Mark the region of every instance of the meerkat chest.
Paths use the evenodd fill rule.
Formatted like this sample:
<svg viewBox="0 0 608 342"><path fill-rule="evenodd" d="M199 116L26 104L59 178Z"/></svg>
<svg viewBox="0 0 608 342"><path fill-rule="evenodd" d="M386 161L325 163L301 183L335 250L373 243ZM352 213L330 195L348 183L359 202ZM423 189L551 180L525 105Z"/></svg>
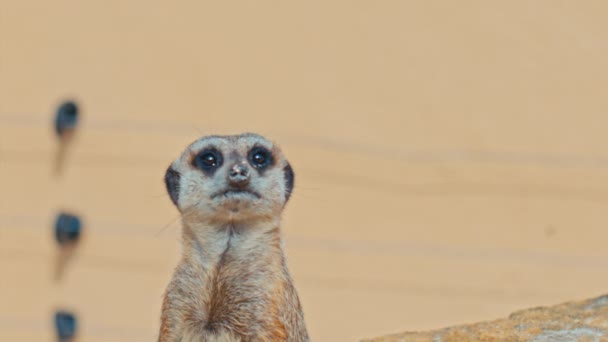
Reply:
<svg viewBox="0 0 608 342"><path fill-rule="evenodd" d="M181 277L188 280L183 288L193 300L188 301L189 310L195 311L186 316L205 323L208 327L221 326L226 322L241 322L249 326L267 317L272 317L271 312L265 313L276 308L278 289L282 288L283 274L281 265L282 255L272 255L267 248L257 248L244 244L239 244L238 240L233 242L216 258L209 258L205 264L191 265L180 272L189 276Z"/></svg>

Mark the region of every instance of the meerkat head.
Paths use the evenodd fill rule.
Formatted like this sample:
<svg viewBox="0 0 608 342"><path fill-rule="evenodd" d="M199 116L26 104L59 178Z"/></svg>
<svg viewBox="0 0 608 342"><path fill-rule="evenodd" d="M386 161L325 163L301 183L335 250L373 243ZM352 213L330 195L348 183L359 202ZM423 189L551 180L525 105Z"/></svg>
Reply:
<svg viewBox="0 0 608 342"><path fill-rule="evenodd" d="M231 136L206 136L192 143L180 157L172 163L166 172L165 179L166 187L171 199L181 213L184 220L196 220L222 224L228 224L256 220L267 220L277 217L290 197L294 184L294 174L291 167L277 146L260 135L249 133Z"/></svg>

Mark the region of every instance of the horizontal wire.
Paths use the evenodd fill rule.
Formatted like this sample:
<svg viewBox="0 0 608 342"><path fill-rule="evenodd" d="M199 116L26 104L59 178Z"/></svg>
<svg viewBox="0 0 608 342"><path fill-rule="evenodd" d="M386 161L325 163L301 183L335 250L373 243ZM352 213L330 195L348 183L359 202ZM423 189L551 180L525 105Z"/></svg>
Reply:
<svg viewBox="0 0 608 342"><path fill-rule="evenodd" d="M407 284L394 282L362 281L358 279L354 281L346 281L342 278L332 277L299 277L298 283L306 282L314 285L325 284L324 288L340 291L351 290L380 293L379 294L403 295L421 297L441 297L445 302L449 302L449 298L475 298L495 301L506 300L525 300L529 299L538 302L541 298L545 300L553 300L557 298L566 297L563 293L545 289L541 291L527 290L510 291L502 289L480 289L448 287L417 287ZM86 322L86 324L78 323L84 327L79 330L79 337L119 337L144 338L148 340L156 337L157 333L154 328L149 330L131 327L115 327L92 324L88 321L86 316L80 315L76 311L76 317ZM0 329L6 331L46 331L54 328L50 317L48 322L43 322L38 319L32 318L15 317L8 315L0 315Z"/></svg>
<svg viewBox="0 0 608 342"><path fill-rule="evenodd" d="M179 225L179 219L173 220L164 226L151 224L135 223L131 223L116 221L95 221L83 216L82 217L85 235L89 230L98 234L111 234L125 236L131 236L155 238L160 237L159 231L168 226ZM25 229L36 230L48 230L50 233L55 223L54 221L55 217L40 216L32 215L0 215L0 230L21 230Z"/></svg>
<svg viewBox="0 0 608 342"><path fill-rule="evenodd" d="M342 186L354 189L364 188L379 192L407 198L416 197L449 197L514 198L580 201L592 203L608 203L608 190L598 186L594 187L586 187L550 184L528 183L498 183L482 182L450 181L419 184L412 183L408 184L396 182L384 179L376 179L363 176L344 174L337 174L323 170L307 169L306 175L311 177L320 182L334 186ZM302 197L307 198L308 196L326 194L325 192L321 192L316 188L305 188L295 190L292 197ZM156 197L165 197L164 192L156 195ZM0 214L0 224L2 219Z"/></svg>
<svg viewBox="0 0 608 342"><path fill-rule="evenodd" d="M388 160L412 163L443 163L464 162L498 164L535 165L547 167L568 168L582 167L593 168L608 168L608 157L602 157L562 154L543 152L524 152L476 149L469 149L447 150L442 149L416 150L407 150L382 146L377 146L367 143L359 143L351 142L319 136L304 136L290 133L269 131L270 135L286 145L306 146L332 150L340 152L363 155ZM187 135L201 136L202 132L196 128L194 123L185 123L180 121L160 120L110 120L88 119L82 129L106 130L151 133ZM33 126L51 126L51 122L33 117L4 116L0 115L0 121L14 125Z"/></svg>
<svg viewBox="0 0 608 342"><path fill-rule="evenodd" d="M68 164L72 164L80 166L91 167L135 167L165 164L169 165L170 161L161 160L160 158L151 158L140 155L132 156L125 156L86 152L88 153L80 155L76 158L73 156L68 156L67 159ZM5 164L49 165L49 170L54 161L56 151L52 150L16 149L8 149L0 147L0 165Z"/></svg>
<svg viewBox="0 0 608 342"><path fill-rule="evenodd" d="M152 333L144 329L138 328L116 327L111 327L100 325L90 324L86 321L83 325L83 320L87 321L86 317L81 317L77 315L76 318L80 319L78 323L79 327L78 332L78 337L94 337L98 338L107 337L123 338L128 337L144 340L153 340L157 335L157 333ZM43 332L54 331L54 326L53 317L49 315L48 322L33 318L27 318L4 315L0 315L0 331L17 331L38 332Z"/></svg>
<svg viewBox="0 0 608 342"><path fill-rule="evenodd" d="M367 278L351 276L330 276L307 274L299 274L294 276L296 283L301 284L318 289L333 290L348 290L371 293L389 293L413 295L439 296L489 298L533 298L551 293L544 290L535 291L527 289L525 290L516 290L496 288L471 288L467 286L438 286L432 283L430 286L419 284L419 277L418 279L418 285L408 281L401 281L394 279ZM106 271L114 271L115 273L142 274L161 274L160 269L152 270L144 270L134 267L122 266L118 268L113 268L114 265L101 265L95 264L89 267L90 270ZM404 275L415 275L406 271L405 270ZM162 274L165 274L167 270L163 268ZM603 270L599 267L591 270ZM64 271L64 273L69 273L70 269Z"/></svg>
<svg viewBox="0 0 608 342"><path fill-rule="evenodd" d="M316 178L352 187L361 187L374 188L382 191L405 196L440 196L463 195L486 196L525 197L558 198L566 198L597 202L608 202L608 189L603 189L598 187L580 188L561 185L539 184L526 184L470 182L450 182L418 184L412 183L406 184L388 180L345 173L339 173L334 170L305 167L299 167L300 171L304 170L306 175L311 175ZM99 154L88 154L72 161L71 164L88 167L113 167L118 166L133 167L165 164L161 161L153 158L110 156ZM51 156L46 160L40 158L41 153L36 151L12 151L0 150L0 168L6 159L22 163L39 165L44 164L50 164Z"/></svg>
<svg viewBox="0 0 608 342"><path fill-rule="evenodd" d="M452 182L448 181L431 183L417 184L413 183L407 184L387 180L348 174L338 174L334 172L323 170L314 170L309 169L310 173L325 181L329 181L333 184L341 184L353 187L365 187L403 196L479 196L544 198L553 199L573 199L594 202L608 202L608 189L603 189L599 187L587 188L548 184L530 183L508 183L468 182L462 181Z"/></svg>
<svg viewBox="0 0 608 342"><path fill-rule="evenodd" d="M588 256L512 248L503 248L472 246L450 246L435 244L381 241L360 241L356 240L316 238L291 234L284 234L284 239L288 248L300 249L312 251L350 253L359 255L392 256L414 258L435 258L451 260L489 262L494 263L520 263L543 266L556 266L583 269L608 269L608 256ZM140 261L135 262L131 259L124 259L103 255L94 255L83 253L79 257L86 263L98 267L112 269L116 267L127 270L134 270L141 269L154 272L161 269L152 262ZM43 253L33 253L22 250L13 250L5 249L0 252L0 258L13 260L17 257L23 258L28 255L45 259L50 257Z"/></svg>

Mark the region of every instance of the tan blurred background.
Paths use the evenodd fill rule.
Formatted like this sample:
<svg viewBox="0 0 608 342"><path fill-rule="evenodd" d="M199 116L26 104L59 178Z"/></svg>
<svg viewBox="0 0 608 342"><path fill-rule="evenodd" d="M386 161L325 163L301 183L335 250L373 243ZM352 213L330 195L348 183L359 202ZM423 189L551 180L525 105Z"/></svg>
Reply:
<svg viewBox="0 0 608 342"><path fill-rule="evenodd" d="M417 330L500 317L520 308L589 297L608 292L608 22L606 1L306 1L205 2L197 1L0 1L0 307L0 341L53 341L52 313L59 307L77 312L81 341L155 341L161 296L179 256L179 221L162 183L165 167L193 140L204 134L256 131L281 143L297 173L296 189L283 220L289 260L314 341L345 341L406 330ZM58 252L50 229L58 210L76 211L85 221L85 234L60 283L52 280ZM51 127L57 105L70 98L79 102L82 114L77 140L70 149L62 178L51 175L57 143Z"/></svg>

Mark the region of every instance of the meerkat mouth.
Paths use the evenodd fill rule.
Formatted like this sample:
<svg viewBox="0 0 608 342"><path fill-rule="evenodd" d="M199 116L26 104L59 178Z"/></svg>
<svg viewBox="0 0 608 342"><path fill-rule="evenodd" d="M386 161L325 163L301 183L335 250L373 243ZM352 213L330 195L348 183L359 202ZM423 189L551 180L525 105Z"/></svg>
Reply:
<svg viewBox="0 0 608 342"><path fill-rule="evenodd" d="M220 191L216 193L211 196L211 199L222 198L241 197L245 196L249 197L253 197L256 199L260 199L261 195L256 192L250 190L244 189L229 189L221 191Z"/></svg>

